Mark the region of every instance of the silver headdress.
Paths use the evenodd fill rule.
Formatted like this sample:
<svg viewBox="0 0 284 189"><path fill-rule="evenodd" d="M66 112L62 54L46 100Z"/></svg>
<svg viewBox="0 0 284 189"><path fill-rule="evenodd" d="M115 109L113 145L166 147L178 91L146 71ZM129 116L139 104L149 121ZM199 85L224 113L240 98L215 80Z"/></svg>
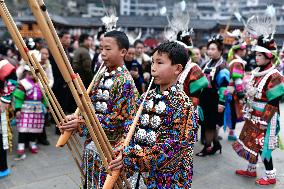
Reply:
<svg viewBox="0 0 284 189"><path fill-rule="evenodd" d="M106 9L106 16L102 17L101 20L105 26L106 27L106 31L108 32L116 29L116 26L118 19L117 15L116 17L115 9L110 9L107 11Z"/></svg>
<svg viewBox="0 0 284 189"><path fill-rule="evenodd" d="M269 6L268 6L264 14L259 15L255 15L248 19L246 26L246 28L247 32L255 38L262 36L266 39L268 40L272 39L275 32L276 26L276 13L275 8L271 5Z"/></svg>
<svg viewBox="0 0 284 189"><path fill-rule="evenodd" d="M133 45L135 41L141 38L142 34L142 29L141 28L137 29L139 30L137 35L135 37L135 33L133 32L125 32L129 40L129 42L132 46Z"/></svg>
<svg viewBox="0 0 284 189"><path fill-rule="evenodd" d="M167 40L171 41L175 41L179 43L187 48L193 47L190 44L190 46L186 44L179 40L178 39L178 35L180 39L181 38L192 35L193 31L193 28L189 29L189 25L190 19L189 13L186 8L186 4L184 0L174 5L173 9L172 18L170 19L167 13L167 11L166 7L161 8L160 10L160 14L165 15L167 16L168 24L169 25L165 27L164 31L164 35Z"/></svg>

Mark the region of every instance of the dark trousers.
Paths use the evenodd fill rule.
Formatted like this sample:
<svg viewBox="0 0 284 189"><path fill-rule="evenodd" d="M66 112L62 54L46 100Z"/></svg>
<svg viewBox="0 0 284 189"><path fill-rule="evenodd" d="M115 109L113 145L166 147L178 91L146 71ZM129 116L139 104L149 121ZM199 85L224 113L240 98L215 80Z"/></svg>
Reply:
<svg viewBox="0 0 284 189"><path fill-rule="evenodd" d="M38 135L38 133L20 133L19 131L18 139L18 143L23 143L28 144L28 142L35 142Z"/></svg>
<svg viewBox="0 0 284 189"><path fill-rule="evenodd" d="M37 138L38 142L46 141L47 139L46 130L44 125L43 130L43 132L38 134L37 136L39 136Z"/></svg>
<svg viewBox="0 0 284 189"><path fill-rule="evenodd" d="M3 149L3 145L2 134L0 134L0 171L4 171L8 169L7 162L7 154L6 150Z"/></svg>
<svg viewBox="0 0 284 189"><path fill-rule="evenodd" d="M269 171L273 170L273 164L272 155L269 161L266 159L263 160L264 165L266 170ZM260 157L262 155L262 151L260 151L259 155L260 153Z"/></svg>

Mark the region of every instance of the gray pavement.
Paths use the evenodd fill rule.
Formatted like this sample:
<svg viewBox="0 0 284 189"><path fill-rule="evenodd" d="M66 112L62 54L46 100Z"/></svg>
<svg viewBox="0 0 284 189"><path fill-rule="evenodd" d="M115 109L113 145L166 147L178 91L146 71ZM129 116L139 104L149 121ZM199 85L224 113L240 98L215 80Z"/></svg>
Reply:
<svg viewBox="0 0 284 189"><path fill-rule="evenodd" d="M22 161L14 161L16 144L14 147L14 152L8 156L9 166L12 172L10 176L0 180L0 189L75 189L79 188L80 180L80 175L70 155L65 148L57 149L54 147L58 137L54 133L54 127L47 127L48 137L52 145L48 146L40 146L40 151L37 155L27 153L27 158ZM194 172L192 188L197 189L247 189L264 188L255 185L254 183L255 179L243 178L235 175L234 171L239 168L246 168L247 162L237 156L233 151L231 147L231 143L226 140L227 135L221 129L220 134L224 138L221 142L223 146L222 154L203 158L194 156ZM284 189L284 151L277 150L273 152L273 157L274 165L277 170L277 184L266 188L280 189ZM281 125L282 127L281 134L284 140L284 104L281 104ZM258 168L258 174L260 177L263 173L264 167L260 161ZM195 147L195 153L201 150L202 147L198 141ZM243 124L241 123L237 125L237 133L240 133Z"/></svg>

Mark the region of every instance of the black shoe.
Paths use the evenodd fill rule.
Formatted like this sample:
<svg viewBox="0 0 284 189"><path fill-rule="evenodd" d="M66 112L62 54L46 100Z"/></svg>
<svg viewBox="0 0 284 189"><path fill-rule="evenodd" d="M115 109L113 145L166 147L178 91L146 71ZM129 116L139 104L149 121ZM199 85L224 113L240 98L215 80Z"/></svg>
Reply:
<svg viewBox="0 0 284 189"><path fill-rule="evenodd" d="M203 149L202 148L202 152L201 150L200 152L196 154L196 156L203 157L204 157L211 154L212 152L212 148L210 146L206 146L206 144Z"/></svg>
<svg viewBox="0 0 284 189"><path fill-rule="evenodd" d="M211 151L211 154L209 155L213 155L218 151L219 151L221 155L222 151L222 146L219 141L215 141L217 142L213 142L213 147Z"/></svg>
<svg viewBox="0 0 284 189"><path fill-rule="evenodd" d="M46 146L50 145L50 142L47 140L39 140L38 143L39 144L45 145Z"/></svg>

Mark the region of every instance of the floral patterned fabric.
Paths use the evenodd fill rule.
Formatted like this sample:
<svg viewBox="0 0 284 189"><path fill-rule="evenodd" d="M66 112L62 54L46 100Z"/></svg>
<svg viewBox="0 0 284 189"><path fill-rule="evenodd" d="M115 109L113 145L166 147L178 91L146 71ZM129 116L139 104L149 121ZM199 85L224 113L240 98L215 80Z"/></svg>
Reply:
<svg viewBox="0 0 284 189"><path fill-rule="evenodd" d="M147 187L148 188L191 188L193 160L192 162L193 146L196 138L197 126L194 120L194 110L193 105L189 98L180 88L180 86L174 85L167 90L161 93L158 88L151 90L146 98L142 114L138 123L135 134L132 140L132 144L124 150L124 161L126 172L131 175L138 170L141 174Z"/></svg>
<svg viewBox="0 0 284 189"><path fill-rule="evenodd" d="M125 66L119 67L115 70L111 72L105 72L97 87L92 90L90 94L91 99L96 111L96 114L108 138L114 148L119 146L123 141L124 137L128 131L128 128L131 124L137 111L136 104L139 95L132 78ZM84 158L84 167L86 175L87 182L83 183L88 188L96 188L96 185L102 187L106 177L106 172L102 166L101 161L94 144L91 139L85 126L82 126L82 134L87 137L85 143Z"/></svg>

